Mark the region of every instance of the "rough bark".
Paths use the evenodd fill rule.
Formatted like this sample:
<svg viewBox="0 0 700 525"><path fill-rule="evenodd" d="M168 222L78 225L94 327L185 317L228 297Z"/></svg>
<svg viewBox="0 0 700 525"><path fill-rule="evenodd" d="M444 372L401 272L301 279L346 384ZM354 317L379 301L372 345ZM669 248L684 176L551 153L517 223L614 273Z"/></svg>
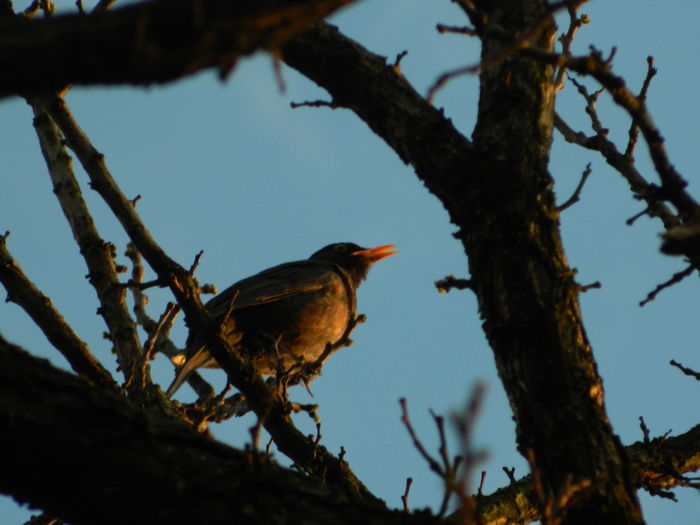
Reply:
<svg viewBox="0 0 700 525"><path fill-rule="evenodd" d="M63 15L48 19L28 20L22 17L0 16L0 97L14 94L64 88L66 84L133 84L145 86L174 80L206 68L216 68L223 76L230 72L238 58L261 49L274 50L295 33L306 28L351 0L276 0L231 2L226 0L154 0L91 15Z"/></svg>
<svg viewBox="0 0 700 525"><path fill-rule="evenodd" d="M172 523L283 523L328 524L361 523L390 525L396 523L421 525L439 522L423 513L411 515L389 511L383 507L324 484L319 480L280 468L273 462L226 446L194 433L191 428L173 419L138 409L114 392L97 389L76 376L52 367L47 361L33 357L0 337L0 482L0 492L11 494L18 500L75 524ZM700 463L700 425L680 436L635 444L628 448L634 466L635 482L668 488L679 483L678 474L696 469ZM530 475L478 501L482 524L527 523L539 517Z"/></svg>
<svg viewBox="0 0 700 525"><path fill-rule="evenodd" d="M115 393L97 389L74 375L55 369L46 361L34 358L0 338L0 465L0 491L76 525L81 524L167 523L172 525L199 523L348 523L437 523L428 517L409 518L377 504L369 504L311 478L282 468L260 456L238 451L197 434L178 420L141 411Z"/></svg>
<svg viewBox="0 0 700 525"><path fill-rule="evenodd" d="M335 105L352 109L409 164L447 209L464 245L487 336L495 354L498 370L516 416L519 450L532 461L542 483L541 498L556 503L567 491L582 496L567 515L565 523L641 523L641 516L634 489L629 482L625 458L609 424L604 408L603 389L581 320L578 299L579 288L565 258L558 229L558 217L547 167L553 119L552 73L550 67L535 60L514 56L490 66L482 73L479 117L473 144L459 134L442 114L427 103L383 58L373 55L328 26L321 26L291 40L284 48L285 61L329 91ZM488 14L514 34L527 29L546 15L539 2L502 2ZM554 25L547 23L537 42L544 47L550 46ZM487 59L504 44L486 39L483 59Z"/></svg>

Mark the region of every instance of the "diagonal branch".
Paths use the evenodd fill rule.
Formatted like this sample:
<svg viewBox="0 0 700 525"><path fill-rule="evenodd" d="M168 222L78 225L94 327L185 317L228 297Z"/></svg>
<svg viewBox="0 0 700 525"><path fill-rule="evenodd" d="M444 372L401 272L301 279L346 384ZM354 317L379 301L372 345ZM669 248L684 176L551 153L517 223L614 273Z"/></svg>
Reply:
<svg viewBox="0 0 700 525"><path fill-rule="evenodd" d="M275 464L198 436L178 423L143 413L114 394L93 389L80 380L0 338L0 416L5 446L0 447L0 490L75 523L123 524L132 522L181 524L190 523L288 523L290 515L307 524L354 523L424 525L444 523L424 512L411 515L360 502L304 476L280 468ZM667 488L685 485L682 475L700 469L700 424L681 435L639 442L626 447L635 485ZM524 525L540 518L530 476L526 476L491 494L478 497L479 524L488 525L507 523ZM67 470L73 474L73 483L55 483ZM81 493L81 505L74 505L74 494ZM168 465L169 476L163 476L163 465ZM211 505L214 500L225 501L224 505ZM158 497L160 505L153 505L154 496Z"/></svg>
<svg viewBox="0 0 700 525"><path fill-rule="evenodd" d="M63 143L63 137L58 128L42 106L44 100L36 97L28 100L34 111L35 117L34 124L57 197L71 228L74 237L87 264L90 282L97 294L100 302L99 312L104 319L116 352L118 362L127 382L130 386L128 390L130 394L138 394L146 383L135 366L139 362L141 347L135 325L128 311L125 299L125 290L120 285L114 261L114 247L101 238L95 226L82 195L71 166L70 159ZM139 376L134 384L130 376L133 372Z"/></svg>
<svg viewBox="0 0 700 525"><path fill-rule="evenodd" d="M75 372L97 385L112 389L116 386L109 372L105 370L89 349L68 324L63 317L55 308L50 299L41 292L29 279L7 249L6 242L7 234L0 236L0 279L8 294L7 300L14 302L24 309L42 331L50 342L67 360Z"/></svg>
<svg viewBox="0 0 700 525"><path fill-rule="evenodd" d="M191 273L169 257L150 235L131 202L122 193L107 168L102 155L93 147L88 138L77 123L65 102L60 97L54 97L48 105L49 112L58 125L89 176L93 188L101 195L141 253L157 274L160 281L167 284L181 306L191 328L206 336L208 349L227 374L231 382L250 402L252 407L281 451L307 470L345 489L370 501L378 501L355 476L345 462L333 456L323 447L309 441L293 424L289 415L287 405L270 390L250 362L241 357L236 347L229 344L221 332L221 328L212 318L199 299L199 289Z"/></svg>
<svg viewBox="0 0 700 525"><path fill-rule="evenodd" d="M602 58L599 52L593 50L589 56L571 57L532 47L520 51L524 54L555 66L565 67L580 74L592 76L608 91L619 106L626 110L641 132L648 146L651 158L662 184L659 197L672 203L686 220L692 219L700 210L697 202L685 189L687 183L671 163L665 148L663 138L646 106L644 99L635 95L627 86L623 78L614 74L609 61Z"/></svg>

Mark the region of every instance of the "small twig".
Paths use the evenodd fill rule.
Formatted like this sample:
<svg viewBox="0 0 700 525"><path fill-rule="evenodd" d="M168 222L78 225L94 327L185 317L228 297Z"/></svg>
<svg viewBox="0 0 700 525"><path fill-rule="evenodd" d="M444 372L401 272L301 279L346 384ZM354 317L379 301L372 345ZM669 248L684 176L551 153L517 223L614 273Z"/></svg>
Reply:
<svg viewBox="0 0 700 525"><path fill-rule="evenodd" d="M477 493L478 498L479 497L483 496L483 488L485 483L486 475L487 475L486 471L482 471L481 473L481 477Z"/></svg>
<svg viewBox="0 0 700 525"><path fill-rule="evenodd" d="M172 324L174 318L173 314L177 308L176 304L172 302L168 302L165 310L160 317L153 330L150 334L144 345L144 363L147 363L155 358L155 352L157 348L156 344L162 333L167 330L168 323Z"/></svg>
<svg viewBox="0 0 700 525"><path fill-rule="evenodd" d="M592 289L599 289L603 286L602 285L599 280L594 282L586 285L578 285L579 291L584 293Z"/></svg>
<svg viewBox="0 0 700 525"><path fill-rule="evenodd" d="M700 381L700 372L691 369L684 366L678 362L674 360L671 360L670 363L671 365L676 367L680 370L685 374L689 376L694 377L695 379Z"/></svg>
<svg viewBox="0 0 700 525"><path fill-rule="evenodd" d="M591 163L589 162L586 167L582 174L581 178L574 192L570 198L561 205L556 208L561 212L566 209L580 200L580 195L585 184L587 180L591 173Z"/></svg>
<svg viewBox="0 0 700 525"><path fill-rule="evenodd" d="M45 296L27 276L7 248L8 231L0 237L0 279L7 292L7 301L15 302L29 315L51 343L66 359L74 371L95 384L105 388L115 389L116 386L110 374L94 356L85 342L81 340L54 305L49 297Z"/></svg>
<svg viewBox="0 0 700 525"><path fill-rule="evenodd" d="M474 284L472 280L468 279L462 279L458 278L453 275L449 275L444 278L435 282L434 284L437 289L439 293L447 293L454 289L462 290L465 289L474 289L473 286Z"/></svg>
<svg viewBox="0 0 700 525"><path fill-rule="evenodd" d="M516 481L514 473L515 473L515 467L507 468L509 467L503 466L502 469L505 473L509 479L510 483L515 483Z"/></svg>
<svg viewBox="0 0 700 525"><path fill-rule="evenodd" d="M408 432L412 440L415 447L428 464L431 470L443 479L445 474L440 464L435 459L430 456L415 432L409 417L407 407L407 402L405 398L400 398L399 401L402 411L401 420Z"/></svg>
<svg viewBox="0 0 700 525"><path fill-rule="evenodd" d="M200 259L203 254L204 254L204 250L200 250L195 256L194 260L192 264L189 269L189 274L192 276L199 265Z"/></svg>
<svg viewBox="0 0 700 525"><path fill-rule="evenodd" d="M440 34L447 33L462 34L470 36L478 36L478 32L474 29L469 27L463 26L450 26L439 23L436 25L436 29Z"/></svg>
<svg viewBox="0 0 700 525"><path fill-rule="evenodd" d="M680 282L685 278L692 274L695 269L693 265L689 265L688 267L683 270L676 273L667 281L656 286L654 290L650 292L644 300L640 301L639 306L641 307L645 306L649 302L655 299L655 298L661 291L674 285Z"/></svg>
<svg viewBox="0 0 700 525"><path fill-rule="evenodd" d="M649 56L647 59L647 74L643 83L640 93L637 98L642 103L646 102L648 88L652 79L657 74L657 69L653 66L654 62L653 57ZM629 138L625 154L625 156L632 159L634 155L634 150L638 141L639 133L639 127L634 119L628 132Z"/></svg>
<svg viewBox="0 0 700 525"><path fill-rule="evenodd" d="M645 209L640 212L639 212L626 220L625 222L627 226L632 226L637 220L643 216L648 214L651 215L650 208L648 205Z"/></svg>
<svg viewBox="0 0 700 525"><path fill-rule="evenodd" d="M161 288L166 286L160 279L156 279L151 281L143 282L137 282L132 279L124 283L119 283L119 286L130 289L135 290L143 291L152 288L157 287L161 287Z"/></svg>
<svg viewBox="0 0 700 525"><path fill-rule="evenodd" d="M394 62L391 66L395 68L400 68L400 64L404 57L408 55L408 50L404 50L402 51L396 55Z"/></svg>
<svg viewBox="0 0 700 525"><path fill-rule="evenodd" d="M555 112L554 119L556 128L566 141L600 153L609 165L617 171L626 179L634 196L646 202L647 207L639 216L646 214L660 218L667 229L678 225L680 221L667 205L659 201L657 188L643 177L636 168L633 161L618 151L616 145L605 136L599 135L588 136L584 133L575 131ZM628 225L637 217L627 221Z"/></svg>
<svg viewBox="0 0 700 525"><path fill-rule="evenodd" d="M313 101L307 101L299 103L295 102L290 102L290 108L295 109L302 107L312 107L316 108L323 107L327 107L332 109L336 109L342 106L330 101L317 100Z"/></svg>
<svg viewBox="0 0 700 525"><path fill-rule="evenodd" d="M463 467L456 492L460 500L460 507L459 511L460 523L478 523L479 507L479 499L470 494L470 482L473 477L474 469L486 459L487 452L480 450L476 450L473 445L473 432L482 406L486 390L485 384L478 382L474 386L468 400L465 413L453 413L452 420L457 429L460 440L464 466ZM484 478L482 473L482 484Z"/></svg>
<svg viewBox="0 0 700 525"><path fill-rule="evenodd" d="M587 0L581 2L568 5L566 7L569 14L569 27L567 31L560 36L559 40L562 45L562 55L567 56L571 56L571 47L576 33L581 26L590 22L588 15L584 14L579 18L577 14L578 7ZM565 86L563 80L566 70L566 66L560 66L554 76L554 87L557 92Z"/></svg>
<svg viewBox="0 0 700 525"><path fill-rule="evenodd" d="M530 47L521 50L522 53L550 64L560 66L564 65L575 72L592 76L611 94L615 103L624 109L636 123L646 142L656 171L662 183L663 197L674 205L684 217L689 218L694 216L698 211L699 206L695 199L685 190L687 182L674 167L669 158L664 145L664 139L647 109L646 104L630 91L622 77L613 74L610 64L613 54L605 61L599 51L592 49L589 55L581 57L569 57Z"/></svg>
<svg viewBox="0 0 700 525"><path fill-rule="evenodd" d="M410 489L413 481L413 477L408 477L406 480L405 489L403 495L401 496L401 500L403 505L403 509L405 513L410 513L410 508L408 502L408 498Z"/></svg>
<svg viewBox="0 0 700 525"><path fill-rule="evenodd" d="M639 416L640 426L640 428L643 434L643 442L647 445L650 441L650 433L649 429L646 424L644 419L643 416Z"/></svg>
<svg viewBox="0 0 700 525"><path fill-rule="evenodd" d="M586 102L585 110L591 121L591 126L595 133L600 136L607 137L609 130L603 127L597 112L597 104L599 96L605 91L604 87L599 89L592 94L589 93L587 88L583 84L578 82L574 77L568 76L568 78L577 89Z"/></svg>

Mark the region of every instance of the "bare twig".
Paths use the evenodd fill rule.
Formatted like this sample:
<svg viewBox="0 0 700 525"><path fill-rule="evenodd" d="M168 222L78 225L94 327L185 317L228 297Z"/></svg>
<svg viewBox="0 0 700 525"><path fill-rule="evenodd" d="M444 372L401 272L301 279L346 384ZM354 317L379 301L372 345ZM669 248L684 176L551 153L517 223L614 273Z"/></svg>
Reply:
<svg viewBox="0 0 700 525"><path fill-rule="evenodd" d="M199 264L201 258L204 253L204 250L200 250L195 256L193 262L188 271L191 276L193 276Z"/></svg>
<svg viewBox="0 0 700 525"><path fill-rule="evenodd" d="M649 302L655 299L658 294L665 289L670 287L680 282L685 278L692 274L695 268L693 265L689 265L688 267L683 270L673 274L673 276L668 280L656 286L654 290L648 293L647 297L639 303L640 307L644 306Z"/></svg>
<svg viewBox="0 0 700 525"><path fill-rule="evenodd" d="M443 24L438 23L436 26L436 30L440 33L449 33L462 34L470 36L479 36L476 30L472 28L463 26L458 27L456 26L450 26Z"/></svg>
<svg viewBox="0 0 700 525"><path fill-rule="evenodd" d="M14 302L24 309L46 336L51 343L66 359L76 373L99 386L115 389L116 386L109 372L103 368L91 352L87 345L82 341L52 304L51 300L40 291L29 279L7 249L8 231L4 235L0 235L0 280L7 291L7 300Z"/></svg>
<svg viewBox="0 0 700 525"><path fill-rule="evenodd" d="M485 383L475 383L467 402L466 412L452 414L452 421L457 429L462 451L463 465L456 492L460 500L460 523L479 524L479 499L471 494L470 485L474 475L475 468L485 460L487 455L486 451L475 449L473 443L474 429L484 400L486 389ZM482 484L484 478L482 473Z"/></svg>
<svg viewBox="0 0 700 525"><path fill-rule="evenodd" d="M580 200L580 195L585 184L587 180L591 173L591 163L589 162L586 167L582 174L580 181L571 197L561 205L557 207L560 212L566 209Z"/></svg>
<svg viewBox="0 0 700 525"><path fill-rule="evenodd" d="M642 103L646 102L648 88L652 79L658 71L653 65L653 57L649 56L647 59L648 68L647 69L647 74L644 81L638 98ZM634 150L638 141L639 131L639 127L633 119L628 133L629 137L627 147L625 152L625 156L631 159L634 157Z"/></svg>
<svg viewBox="0 0 700 525"><path fill-rule="evenodd" d="M559 39L562 46L562 55L571 56L571 47L576 33L582 25L589 23L589 17L585 14L579 17L576 10L587 0L585 0L577 4L573 3L566 6L569 16L569 26L567 32L562 34ZM563 79L567 68L561 65L556 71L554 75L554 85L556 92L564 87Z"/></svg>
<svg viewBox="0 0 700 525"><path fill-rule="evenodd" d="M507 468L509 467L503 466L502 469L504 471L508 478L511 483L515 483L516 479L514 474L515 472L515 467Z"/></svg>
<svg viewBox="0 0 700 525"><path fill-rule="evenodd" d="M403 494L401 497L404 512L409 513L410 509L408 501L408 497L413 480L413 478L409 477L406 480L405 489Z"/></svg>
<svg viewBox="0 0 700 525"><path fill-rule="evenodd" d="M401 420L408 432L413 442L414 446L427 463L432 471L442 478L444 478L445 473L440 463L433 458L427 451L415 432L408 413L407 406L407 402L405 398L400 398L399 402L401 406L402 412Z"/></svg>
<svg viewBox="0 0 700 525"><path fill-rule="evenodd" d="M643 442L645 443L649 443L650 441L649 436L650 438L650 433L649 429L646 424L644 418L641 416L639 416L640 426L640 428L643 434Z"/></svg>
<svg viewBox="0 0 700 525"><path fill-rule="evenodd" d="M336 109L342 106L330 101L317 100L313 101L307 101L299 103L294 102L290 102L290 108L294 109L302 107L313 107L317 108L322 107L327 107L332 109Z"/></svg>
<svg viewBox="0 0 700 525"><path fill-rule="evenodd" d="M680 370L685 374L689 376L694 377L695 379L700 381L700 372L698 372L692 369L686 367L674 360L671 360L670 363L671 365L676 367Z"/></svg>
<svg viewBox="0 0 700 525"><path fill-rule="evenodd" d="M610 63L611 57L604 59L599 51L592 49L588 56L578 57L570 57L530 47L520 50L523 54L533 57L555 66L565 66L576 73L592 76L610 93L616 104L626 110L641 132L648 146L654 166L662 184L658 197L671 202L680 212L684 219L692 219L698 212L698 203L685 190L687 183L671 163L664 145L664 140L643 101L629 90L623 78L613 74Z"/></svg>
<svg viewBox="0 0 700 525"><path fill-rule="evenodd" d="M599 289L603 286L602 285L599 280L589 284L583 285L579 285L578 287L580 292L584 292L584 293L592 289Z"/></svg>
<svg viewBox="0 0 700 525"><path fill-rule="evenodd" d="M555 112L555 127L562 135L566 141L601 153L609 165L621 174L627 181L633 194L646 202L647 208L639 215L648 214L659 218L667 229L681 224L679 218L663 203L659 201L656 187L648 182L638 171L634 165L634 161L618 151L614 143L605 136L598 134L589 137L583 133L575 131Z"/></svg>
<svg viewBox="0 0 700 525"><path fill-rule="evenodd" d="M457 278L453 275L449 275L444 278L435 282L434 284L437 289L439 293L447 293L453 289L463 290L464 289L473 289L474 282L468 279L463 279Z"/></svg>

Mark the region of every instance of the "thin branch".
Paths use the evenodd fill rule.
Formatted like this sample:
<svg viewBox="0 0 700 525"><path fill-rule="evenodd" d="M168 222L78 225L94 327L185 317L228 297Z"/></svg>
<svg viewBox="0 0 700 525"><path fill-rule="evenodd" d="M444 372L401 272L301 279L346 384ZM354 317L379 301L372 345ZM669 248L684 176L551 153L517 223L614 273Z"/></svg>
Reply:
<svg viewBox="0 0 700 525"><path fill-rule="evenodd" d="M24 309L42 331L54 347L64 356L75 372L96 385L116 390L116 386L109 372L105 370L89 349L68 324L60 313L55 308L50 298L44 295L29 279L7 249L6 241L9 233L0 236L0 280L8 293L7 300L14 302Z"/></svg>
<svg viewBox="0 0 700 525"><path fill-rule="evenodd" d="M115 251L113 245L107 243L100 237L82 195L71 166L70 158L65 148L62 134L45 109L45 100L38 98L27 99L34 111L34 120L35 128L54 188L55 192L88 268L90 282L97 293L100 304L99 312L106 323L117 357L120 368L125 375L132 370L138 370L134 366L140 359L141 347L135 325L128 311L125 299L125 291L120 285L114 261ZM146 379L137 378L136 385L146 384ZM140 391L131 389L129 394L136 394ZM128 383L132 384L129 378L124 376Z"/></svg>
<svg viewBox="0 0 700 525"><path fill-rule="evenodd" d="M577 16L578 7L588 0L585 0L577 4L571 4L566 6L569 16L569 26L567 32L562 34L559 39L562 46L562 54L566 56L571 56L571 48L576 33L584 24L588 24L590 21L587 15ZM566 72L566 67L562 66L557 69L554 76L554 88L558 91L564 87L563 79Z"/></svg>
<svg viewBox="0 0 700 525"><path fill-rule="evenodd" d="M451 26L443 24L438 23L436 26L436 30L440 33L448 33L461 34L469 36L479 36L476 30L472 28L463 26Z"/></svg>
<svg viewBox="0 0 700 525"><path fill-rule="evenodd" d="M589 162L586 167L582 174L580 181L571 197L561 205L556 208L561 212L566 209L580 200L580 195L585 184L587 180L591 173L591 163Z"/></svg>
<svg viewBox="0 0 700 525"><path fill-rule="evenodd" d="M660 292L680 282L685 278L692 274L695 269L694 265L690 265L683 270L673 274L673 276L668 280L656 286L654 290L648 293L647 297L639 303L639 307L645 306L649 302L655 299Z"/></svg>
<svg viewBox="0 0 700 525"><path fill-rule="evenodd" d="M437 289L439 293L447 293L454 289L462 290L465 289L474 289L474 284L472 280L468 279L463 279L457 278L453 275L449 275L444 278L435 282L434 284Z"/></svg>
<svg viewBox="0 0 700 525"><path fill-rule="evenodd" d="M647 94L652 78L656 75L657 69L653 66L654 62L653 57L649 56L647 59L647 74L644 81L638 98L642 103L646 102ZM634 151L638 141L639 132L639 128L633 119L628 134L629 135L628 144L624 155L631 159L634 157Z"/></svg>
<svg viewBox="0 0 700 525"><path fill-rule="evenodd" d="M634 195L645 201L648 206L642 214L646 213L659 218L667 229L672 228L680 224L680 219L664 203L659 201L656 187L648 182L635 167L633 160L618 151L614 143L605 136L598 134L589 137L584 133L574 131L555 111L554 120L555 127L559 131L566 141L588 149L600 152L608 164L612 167L626 179Z"/></svg>
<svg viewBox="0 0 700 525"><path fill-rule="evenodd" d="M680 212L686 220L694 217L698 212L698 203L685 190L687 183L671 163L665 148L663 138L646 106L645 102L631 92L623 79L612 72L610 58L603 59L600 52L593 49L588 56L570 57L531 47L519 50L524 54L555 66L564 66L580 74L592 76L609 92L617 105L625 109L639 128L648 146L654 166L662 184L660 197L672 203Z"/></svg>
<svg viewBox="0 0 700 525"><path fill-rule="evenodd" d="M254 2L230 2L215 0L201 0L195 3L190 0L142 1L107 11L112 0L100 0L90 16L90 23L85 23L86 16L78 13L53 16L49 19L5 21L0 36L0 97L21 93L56 90L66 85L129 84L144 86L172 81L205 69L216 69L223 80L239 59L260 50L277 50L292 36L307 29L352 0L258 0ZM178 35L178 42L187 43L187 52L183 52L183 47L172 45L172 35Z"/></svg>
<svg viewBox="0 0 700 525"><path fill-rule="evenodd" d="M334 102L330 101L318 100L313 101L307 101L299 103L295 102L290 102L290 108L295 109L302 107L313 107L317 108L322 107L327 107L332 109L336 109L342 107Z"/></svg>
<svg viewBox="0 0 700 525"><path fill-rule="evenodd" d="M409 513L410 509L408 501L408 497L413 480L413 478L409 477L406 480L405 490L401 498L402 503L404 512Z"/></svg>
<svg viewBox="0 0 700 525"><path fill-rule="evenodd" d="M341 487L372 502L377 500L351 471L345 461L341 462L322 446L314 449L292 423L285 403L273 394L249 362L242 359L236 346L231 345L221 333L216 322L202 304L199 295L199 289L192 275L168 256L151 236L131 203L122 192L106 167L103 156L94 148L62 99L56 98L49 104L50 113L61 128L71 148L75 152L89 177L92 186L106 202L129 236L159 277L167 283L186 315L190 327L205 335L207 348L225 372L233 385L244 394L259 418L263 419L265 428L275 441L279 450L310 472L323 477L328 482Z"/></svg>
<svg viewBox="0 0 700 525"><path fill-rule="evenodd" d="M689 376L694 377L695 379L700 381L700 372L698 372L692 369L688 368L684 366L680 363L674 360L671 360L670 363L673 367L674 366L680 370L685 374Z"/></svg>

